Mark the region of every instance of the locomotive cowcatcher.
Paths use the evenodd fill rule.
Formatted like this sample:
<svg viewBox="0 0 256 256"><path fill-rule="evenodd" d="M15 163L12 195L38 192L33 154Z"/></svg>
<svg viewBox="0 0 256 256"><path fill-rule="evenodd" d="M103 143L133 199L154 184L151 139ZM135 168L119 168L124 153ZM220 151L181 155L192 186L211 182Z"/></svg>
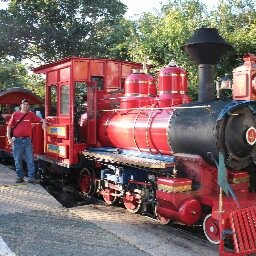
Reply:
<svg viewBox="0 0 256 256"><path fill-rule="evenodd" d="M76 185L84 196L101 196L107 204L122 202L128 211L132 213L145 212L154 216L163 224L172 222L190 225L202 223L205 235L210 242L220 245L220 255L245 255L256 251L256 195L254 191L253 180L255 169L255 152L256 132L255 128L256 98L256 56L248 53L244 57L244 64L233 71L233 100L214 100L214 67L224 53L232 48L218 33L216 29L204 28L197 30L192 38L181 48L198 64L199 78L199 96L197 102L192 102L187 92L188 87L187 72L173 61L160 70L157 80L143 70L141 65L137 63L100 59L72 57L36 68L33 72L46 74L46 83L45 114L48 126L45 136L45 154L39 157L39 168L44 177L61 175L64 183ZM223 245L228 241L231 247L228 252ZM228 188L230 192L226 194L222 191ZM220 188L218 184L226 186Z"/></svg>

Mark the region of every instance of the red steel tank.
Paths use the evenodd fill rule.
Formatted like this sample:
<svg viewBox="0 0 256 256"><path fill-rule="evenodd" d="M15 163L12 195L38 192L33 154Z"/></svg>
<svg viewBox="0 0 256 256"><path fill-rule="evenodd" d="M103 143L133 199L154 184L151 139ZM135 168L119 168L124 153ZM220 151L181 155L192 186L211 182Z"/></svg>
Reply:
<svg viewBox="0 0 256 256"><path fill-rule="evenodd" d="M128 76L125 84L125 96L121 100L120 109L116 112L101 112L98 129L99 138L101 146L109 146L152 153L158 153L172 155L173 151L170 145L170 120L173 115L174 110L168 107L180 105L191 101L187 94L187 72L183 69L179 67L172 61L168 66L164 68L160 71L158 88L160 93L157 99L148 96L150 90L154 95L154 89L149 86L154 84L154 78L150 75L138 71ZM158 103L158 108L153 108L152 99ZM133 108L142 108L140 109L131 109Z"/></svg>
<svg viewBox="0 0 256 256"><path fill-rule="evenodd" d="M177 105L185 103L191 102L191 100L187 94L188 93L188 89L187 74L186 70L182 69L182 68L177 66L177 64L173 61L171 61L167 66L161 69L159 73L158 90L158 97L157 101L159 107L165 107Z"/></svg>
<svg viewBox="0 0 256 256"><path fill-rule="evenodd" d="M156 97L157 94L156 81L152 76L153 79L149 81L148 94L149 96Z"/></svg>
<svg viewBox="0 0 256 256"><path fill-rule="evenodd" d="M172 155L173 153L169 141L169 121L173 114L173 109L155 109L151 108L144 109L128 110L121 110L117 112L101 112L98 129L99 141L102 146L109 146L113 147L152 153L158 153Z"/></svg>
<svg viewBox="0 0 256 256"><path fill-rule="evenodd" d="M121 98L120 103L120 108L123 109L135 108L148 106L152 104L153 102L153 97L151 96L155 96L156 92L154 89L155 82L154 77L149 74L147 74L142 70L134 70L132 74L131 74L126 78L125 85L124 90L125 88L125 93L124 97Z"/></svg>

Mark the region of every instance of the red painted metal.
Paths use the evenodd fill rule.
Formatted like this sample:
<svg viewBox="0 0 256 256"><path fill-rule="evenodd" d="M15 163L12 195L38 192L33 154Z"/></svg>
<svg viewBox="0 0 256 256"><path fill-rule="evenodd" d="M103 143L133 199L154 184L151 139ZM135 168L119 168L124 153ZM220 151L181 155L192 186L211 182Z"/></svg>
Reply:
<svg viewBox="0 0 256 256"><path fill-rule="evenodd" d="M121 97L120 100L120 108L122 109L126 109L128 110L132 108L149 107L153 102L154 100L155 99L149 96L127 96L125 97Z"/></svg>
<svg viewBox="0 0 256 256"><path fill-rule="evenodd" d="M158 213L159 209L159 204L157 203L155 207L155 215L158 221L162 224L166 225L170 223L171 221L171 219L170 218L166 218L161 215ZM161 213L161 208L160 211Z"/></svg>
<svg viewBox="0 0 256 256"><path fill-rule="evenodd" d="M192 181L191 179L183 178L169 178L166 177L162 178L158 178L157 181L158 189L164 191L168 192L172 192L176 193L177 192L181 192L190 191L192 188Z"/></svg>
<svg viewBox="0 0 256 256"><path fill-rule="evenodd" d="M254 247L250 247L255 249L256 243L255 245L256 237L256 221L255 223L256 218L255 207L251 207L247 209L246 208L247 214L247 216L249 224L249 229L251 237L250 241L254 243ZM248 227L248 225L246 226ZM246 229L248 230L248 228Z"/></svg>
<svg viewBox="0 0 256 256"><path fill-rule="evenodd" d="M167 92L174 93L179 93L182 91L187 90L187 81L186 79L182 79L182 77L186 77L187 73L183 68L177 67L175 63L171 63L165 67L161 69L159 73L159 77L158 88L159 94L163 94Z"/></svg>
<svg viewBox="0 0 256 256"><path fill-rule="evenodd" d="M147 74L140 70L135 70L134 73L130 74L127 78L126 77L124 90L125 92L125 96L147 96L149 93L149 84L154 82L154 77L148 74Z"/></svg>
<svg viewBox="0 0 256 256"><path fill-rule="evenodd" d="M208 195L217 195L218 193L217 178L217 168L210 165L201 157L197 155L182 154L178 153L180 154L175 154L175 158L176 158L178 162L182 163L182 170L187 178L191 178L198 186L197 192L201 202L204 204L211 206L212 204L212 196L208 197Z"/></svg>
<svg viewBox="0 0 256 256"><path fill-rule="evenodd" d="M7 143L6 132L6 126L7 128L6 124L0 124L0 150L5 148Z"/></svg>
<svg viewBox="0 0 256 256"><path fill-rule="evenodd" d="M32 126L32 138L33 150L34 154L42 155L44 152L44 132L42 128L42 124L40 123L33 123Z"/></svg>
<svg viewBox="0 0 256 256"><path fill-rule="evenodd" d="M201 209L201 205L206 205L212 208L213 202L213 197L219 198L216 183L217 168L211 166L207 163L199 156L183 154L175 154L175 157L178 163L182 164L182 169L183 175L188 178L158 178L157 182L158 188L156 192L157 208L156 210L159 217L163 217L163 218L182 222L188 225L194 224L198 221L202 214ZM190 188L191 190L191 182L192 178L198 187L196 191L185 191Z"/></svg>
<svg viewBox="0 0 256 256"><path fill-rule="evenodd" d="M238 67L233 70L233 99L236 100L256 100L256 64L255 66L256 60L256 55L250 54L245 54L243 60L244 58L244 63L242 66Z"/></svg>
<svg viewBox="0 0 256 256"><path fill-rule="evenodd" d="M140 194L132 191L129 191L124 194L123 201L125 208L130 212L135 213L139 212L142 206L142 198Z"/></svg>
<svg viewBox="0 0 256 256"><path fill-rule="evenodd" d="M230 231L230 236L232 240L233 246L233 251L227 250L224 245L225 240L226 236L222 236L220 244L219 251L221 256L236 255L253 255L256 251L256 206L251 206L245 208L235 209L225 212L221 215L222 221L221 230L223 234L229 229Z"/></svg>
<svg viewBox="0 0 256 256"><path fill-rule="evenodd" d="M114 189L110 188L105 188L105 189L101 191L101 193L105 202L110 205L114 204L115 203L119 200L119 197L116 196L115 191Z"/></svg>
<svg viewBox="0 0 256 256"><path fill-rule="evenodd" d="M183 69L177 66L176 65L176 64L171 62L169 65L161 69L159 73L158 90L158 92L159 96L157 100L159 107L165 107L177 105L190 102L191 100L188 95L187 72Z"/></svg>
<svg viewBox="0 0 256 256"><path fill-rule="evenodd" d="M32 105L43 105L43 99L36 95L31 91L23 88L11 88L0 92L0 104L4 104L13 105L10 113L8 114L11 114L14 110L14 106L19 106L23 98L29 100L31 106Z"/></svg>
<svg viewBox="0 0 256 256"><path fill-rule="evenodd" d="M172 154L172 150L169 145L168 140L168 134L169 120L173 113L173 110L154 110L140 109L142 110L137 110L113 112L101 112L101 116L99 120L98 130L99 140L102 146L110 146L141 151L146 152L168 154Z"/></svg>
<svg viewBox="0 0 256 256"><path fill-rule="evenodd" d="M179 217L181 221L181 222L186 224L191 225L195 223L200 219L201 215L201 205L199 201L195 199L188 199L184 201L183 201L180 207L179 208Z"/></svg>
<svg viewBox="0 0 256 256"><path fill-rule="evenodd" d="M88 194L90 192L91 188L91 176L87 175L83 175L80 180L80 188L81 192L86 193L84 194Z"/></svg>
<svg viewBox="0 0 256 256"><path fill-rule="evenodd" d="M155 97L157 94L156 81L157 80L153 79L149 81L148 94L150 96Z"/></svg>
<svg viewBox="0 0 256 256"><path fill-rule="evenodd" d="M167 219L181 222L187 225L192 225L196 223L200 218L201 214L201 206L199 202L195 199L191 197L190 198L185 200L180 203L180 206L176 206L171 203L160 199L160 193L157 193L157 201L158 203L156 208L156 212L158 215Z"/></svg>
<svg viewBox="0 0 256 256"><path fill-rule="evenodd" d="M91 146L96 146L97 142L96 128L97 124L97 100L97 89L95 85L93 85L88 87L88 92L87 109L88 113L87 118L87 144Z"/></svg>
<svg viewBox="0 0 256 256"><path fill-rule="evenodd" d="M255 213L254 208L250 208L253 213L253 215L248 211L246 211L247 213L253 221L253 222L249 224L248 222L249 222L246 215L243 215L243 209L240 209L236 211L231 212L229 217L233 219L232 231L235 233L233 237L235 242L235 250L236 252L251 253L256 252L256 244L255 246L256 237L252 238L251 234L251 230L255 224L255 220L253 216L254 215L255 217ZM249 246L250 239L252 240L250 244Z"/></svg>
<svg viewBox="0 0 256 256"><path fill-rule="evenodd" d="M135 70L133 74L129 75L126 79L125 84L125 92L124 97L121 98L120 104L120 108L123 109L135 108L139 107L148 106L152 104L154 99L153 99L151 95L155 95L157 91L154 91L154 87L155 83L154 77L141 71L142 70Z"/></svg>
<svg viewBox="0 0 256 256"><path fill-rule="evenodd" d="M83 168L80 173L79 182L80 190L84 196L86 196L90 195L90 196L94 194L96 189L96 183L99 182L99 179L95 177L94 169L93 169L89 167L87 168Z"/></svg>
<svg viewBox="0 0 256 256"><path fill-rule="evenodd" d="M111 109L113 105L117 105L121 102L117 96L113 97L112 92L123 89L123 81L131 72L133 68L141 68L142 65L134 62L125 62L114 60L87 58L83 58L71 57L34 69L35 73L46 73L46 117L49 127L67 127L68 134L67 138L61 137L57 131L58 137L51 133L47 132L46 151L47 157L64 163L69 166L78 163L78 156L80 151L88 146L98 146L98 139L96 135L96 128L97 124L96 119L97 109ZM83 129L80 129L80 125L75 118L77 113L75 108L76 104L75 84L79 82L89 87L83 89L86 96L84 100L90 110L85 118L82 112L83 117ZM52 113L51 88L56 87L56 113ZM82 137L84 142L76 142L75 137L75 128L80 132L85 132ZM95 89L90 91L90 86L102 86L97 89L97 95ZM66 151L65 155L58 152L63 149ZM99 84L95 83L95 79L101 82ZM63 88L66 90L62 96ZM63 107L67 111L62 111ZM85 93L88 88L88 94ZM64 146L61 149L60 145Z"/></svg>
<svg viewBox="0 0 256 256"><path fill-rule="evenodd" d="M211 243L215 244L219 244L220 242L220 229L219 220L214 219L210 213L209 215L207 215L204 221L203 226L204 232L208 240L212 242Z"/></svg>

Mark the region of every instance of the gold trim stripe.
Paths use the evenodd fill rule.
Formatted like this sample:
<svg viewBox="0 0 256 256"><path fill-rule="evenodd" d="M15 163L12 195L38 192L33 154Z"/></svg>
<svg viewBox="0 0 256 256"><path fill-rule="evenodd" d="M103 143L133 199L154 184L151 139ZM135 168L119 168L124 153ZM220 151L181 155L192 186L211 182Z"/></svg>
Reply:
<svg viewBox="0 0 256 256"><path fill-rule="evenodd" d="M250 181L249 180L249 176L245 176L247 177L232 178L229 179L229 183L230 182L234 184L242 183Z"/></svg>
<svg viewBox="0 0 256 256"><path fill-rule="evenodd" d="M130 80L125 82L127 83L125 84L131 85L129 84L135 83L144 84L149 83L149 81L135 80Z"/></svg>
<svg viewBox="0 0 256 256"><path fill-rule="evenodd" d="M173 193L182 192L191 191L192 187L191 189L191 185L187 185L173 186L166 185L162 184L158 184L158 190L161 190L166 192Z"/></svg>
<svg viewBox="0 0 256 256"><path fill-rule="evenodd" d="M173 76L173 77L177 76L181 76L185 77L186 75L186 74L172 73L161 73L158 75L162 77L167 76Z"/></svg>
<svg viewBox="0 0 256 256"><path fill-rule="evenodd" d="M138 99L140 99L140 97L146 97L150 95L147 94L135 93L131 93L129 94L125 94L125 97L128 96L137 96ZM127 97L128 98L124 98L124 97L120 100L125 99L130 99Z"/></svg>

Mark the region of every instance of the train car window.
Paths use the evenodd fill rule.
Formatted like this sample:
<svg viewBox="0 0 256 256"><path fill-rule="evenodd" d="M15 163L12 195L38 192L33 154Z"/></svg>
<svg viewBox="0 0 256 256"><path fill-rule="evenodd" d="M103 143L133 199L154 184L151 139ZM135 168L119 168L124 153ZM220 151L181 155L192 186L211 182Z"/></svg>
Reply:
<svg viewBox="0 0 256 256"><path fill-rule="evenodd" d="M0 107L0 112L3 114L9 114L8 107L8 105L6 104L1 104Z"/></svg>
<svg viewBox="0 0 256 256"><path fill-rule="evenodd" d="M60 113L63 114L68 114L70 109L69 96L69 87L68 85L65 85L61 86L60 94L61 98L59 99L61 99L60 106Z"/></svg>
<svg viewBox="0 0 256 256"><path fill-rule="evenodd" d="M55 85L51 85L49 88L49 102L50 102L48 111L48 115L51 116L56 116L57 112L57 86Z"/></svg>
<svg viewBox="0 0 256 256"><path fill-rule="evenodd" d="M92 82L96 82L97 84L97 88L98 90L102 90L104 86L104 77L98 76L92 76L91 79Z"/></svg>

